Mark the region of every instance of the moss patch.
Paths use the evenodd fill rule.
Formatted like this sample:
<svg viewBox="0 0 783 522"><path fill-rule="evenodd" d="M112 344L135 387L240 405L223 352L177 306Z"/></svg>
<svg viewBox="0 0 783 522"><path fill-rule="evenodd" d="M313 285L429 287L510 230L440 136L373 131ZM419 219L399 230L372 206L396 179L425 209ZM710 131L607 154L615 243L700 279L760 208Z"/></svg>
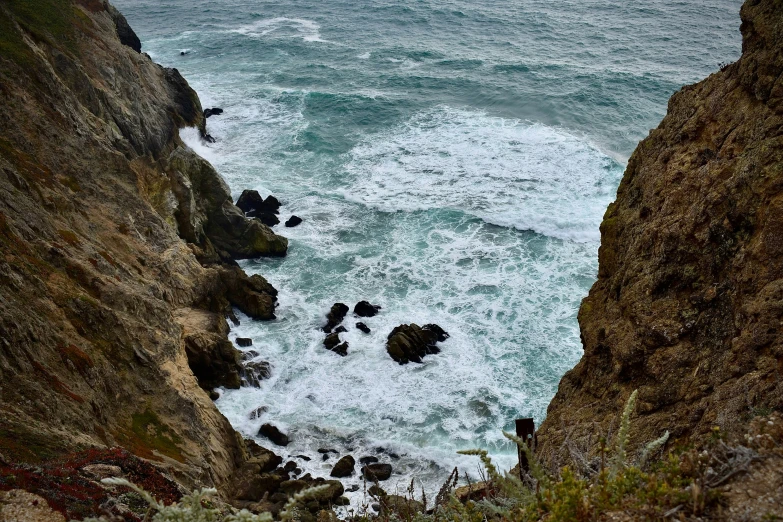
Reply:
<svg viewBox="0 0 783 522"><path fill-rule="evenodd" d="M161 454L183 463L185 459L178 445L183 441L176 432L160 420L158 416L148 408L143 412L134 414L129 432L120 433L118 438L135 454L151 460L162 460L152 451L154 450Z"/></svg>

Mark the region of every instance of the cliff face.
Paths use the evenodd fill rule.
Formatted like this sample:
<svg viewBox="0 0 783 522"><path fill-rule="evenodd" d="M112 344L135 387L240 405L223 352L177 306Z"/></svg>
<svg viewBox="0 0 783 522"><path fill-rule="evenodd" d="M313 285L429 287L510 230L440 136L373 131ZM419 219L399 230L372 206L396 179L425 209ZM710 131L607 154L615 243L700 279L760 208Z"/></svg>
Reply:
<svg viewBox="0 0 783 522"><path fill-rule="evenodd" d="M632 420L631 441L640 445L670 430L673 440L686 440L709 432L714 426L739 434L750 417L783 407L783 3L779 0L747 0L741 11L743 43L742 59L696 85L684 87L670 99L667 117L639 145L629 162L614 203L607 210L602 224L598 279L578 312L585 354L577 366L565 375L538 434L541 454L552 463L562 462L571 447L594 452L600 436L609 434L632 390L639 388L637 413Z"/></svg>
<svg viewBox="0 0 783 522"><path fill-rule="evenodd" d="M234 305L258 318L273 318L275 290L258 276L249 278L232 264L231 258L286 254L287 242L257 220L247 218L232 203L227 185L211 166L181 143L177 129L187 125L205 129L199 98L175 69L163 69L138 51L138 40L119 12L102 0L3 0L0 11L0 459L37 462L88 446L121 446L170 470L184 483L222 486L245 455L243 443L200 386L238 385L238 359L226 336L226 316ZM205 359L215 362L218 374L198 375Z"/></svg>

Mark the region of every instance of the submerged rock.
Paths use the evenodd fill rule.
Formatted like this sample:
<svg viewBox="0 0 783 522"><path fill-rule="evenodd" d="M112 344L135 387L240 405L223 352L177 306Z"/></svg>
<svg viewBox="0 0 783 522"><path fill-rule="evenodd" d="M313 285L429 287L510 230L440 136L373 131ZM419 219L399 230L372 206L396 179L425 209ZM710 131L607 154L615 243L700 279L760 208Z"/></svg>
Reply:
<svg viewBox="0 0 783 522"><path fill-rule="evenodd" d="M330 474L333 477L340 478L348 476L352 474L354 470L355 464L355 459L350 455L346 455L337 461Z"/></svg>
<svg viewBox="0 0 783 522"><path fill-rule="evenodd" d="M364 456L359 459L359 461L362 465L366 465L375 463L379 462L379 458L372 456Z"/></svg>
<svg viewBox="0 0 783 522"><path fill-rule="evenodd" d="M275 426L271 424L267 423L262 425L258 432L258 436L264 437L268 439L274 443L281 446L287 446L290 442L289 437L283 433Z"/></svg>
<svg viewBox="0 0 783 522"><path fill-rule="evenodd" d="M237 345L241 347L247 347L252 346L253 342L251 338L245 338L238 337L236 340Z"/></svg>
<svg viewBox="0 0 783 522"><path fill-rule="evenodd" d="M290 228L295 227L302 223L303 222L302 218L299 217L295 215L292 215L285 223L285 227L289 227Z"/></svg>
<svg viewBox="0 0 783 522"><path fill-rule="evenodd" d="M334 328L342 322L349 311L349 307L343 303L335 303L331 308L327 316L327 324L323 327L323 331L327 333L332 332Z"/></svg>
<svg viewBox="0 0 783 522"><path fill-rule="evenodd" d="M409 325L401 325L395 328L389 335L387 339L387 351L392 358L400 364L406 364L410 362L422 363L422 357L441 352L435 344L440 341L448 339L448 334L437 325L430 324L420 327L413 323Z"/></svg>
<svg viewBox="0 0 783 522"><path fill-rule="evenodd" d="M372 317L376 315L381 308L381 306L377 305L373 305L366 301L361 301L354 306L354 312L357 316L362 317Z"/></svg>

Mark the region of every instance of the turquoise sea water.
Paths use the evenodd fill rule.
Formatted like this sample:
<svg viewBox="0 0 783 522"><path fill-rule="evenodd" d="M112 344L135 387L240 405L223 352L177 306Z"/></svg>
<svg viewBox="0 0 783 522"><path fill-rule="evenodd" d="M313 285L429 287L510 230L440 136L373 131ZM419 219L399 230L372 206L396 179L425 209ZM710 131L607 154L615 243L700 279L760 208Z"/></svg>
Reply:
<svg viewBox="0 0 783 522"><path fill-rule="evenodd" d="M600 220L617 187L626 161L638 141L663 118L668 97L684 84L693 83L740 55L738 0L625 2L605 0L527 1L459 0L366 1L115 0L155 61L179 69L201 96L204 107L221 106L226 112L207 121L217 144L201 144L193 130L182 131L187 143L210 160L228 181L236 198L245 187L276 195L283 203L281 219L295 213L305 220L297 229L277 228L291 240L287 258L244 262L244 269L262 274L281 291L277 321L265 323L244 319L231 335L254 337L254 349L273 365L273 376L260 387L224 392L217 405L239 430L251 437L262 422L272 422L291 434L294 441L283 454L312 456L302 467L321 476L331 469L315 450L323 446L360 456L379 453L396 467L388 489L405 488L413 474L431 492L455 465L475 476L476 463L455 450L483 446L506 468L513 464L515 452L500 435L518 417L531 416L540 422L562 376L582 355L576 313L596 275ZM436 322L452 334L439 353L420 365L397 366L384 351L385 337L395 325ZM324 315L335 301L352 305L363 298L383 306L381 315L364 321L373 329L370 336L356 331L349 315L349 356L342 358L322 348ZM248 417L260 405L268 409L259 420Z"/></svg>

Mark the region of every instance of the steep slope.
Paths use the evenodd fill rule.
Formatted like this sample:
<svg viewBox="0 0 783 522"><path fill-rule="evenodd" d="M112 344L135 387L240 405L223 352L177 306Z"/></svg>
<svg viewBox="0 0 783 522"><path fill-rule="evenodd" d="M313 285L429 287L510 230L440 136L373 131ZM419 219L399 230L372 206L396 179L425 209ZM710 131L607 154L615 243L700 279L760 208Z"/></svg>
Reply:
<svg viewBox="0 0 783 522"><path fill-rule="evenodd" d="M178 128L191 125L206 130L198 96L175 69L164 69L139 52L139 42L120 13L102 0L1 0L0 5L0 460L37 462L90 446L121 446L170 470L182 483L223 486L246 454L241 440L199 385L238 385L239 361L225 334L232 304L262 320L274 317L275 291L261 277L248 278L231 259L286 254L287 241L234 207L226 184L213 168L180 141Z"/></svg>
<svg viewBox="0 0 783 522"><path fill-rule="evenodd" d="M602 224L598 279L580 308L579 320L584 348L583 359L562 380L538 434L540 453L551 463L563 462L569 450L595 452L600 435L607 436L632 390L639 389L639 405L632 423L631 439L636 446L670 431L674 440L685 441L707 433L716 425L726 432L740 433L753 415L783 408L783 5L780 0L747 0L741 11L743 43L742 59L695 85L684 87L670 99L667 117L639 145L629 162L614 203L607 210Z"/></svg>

